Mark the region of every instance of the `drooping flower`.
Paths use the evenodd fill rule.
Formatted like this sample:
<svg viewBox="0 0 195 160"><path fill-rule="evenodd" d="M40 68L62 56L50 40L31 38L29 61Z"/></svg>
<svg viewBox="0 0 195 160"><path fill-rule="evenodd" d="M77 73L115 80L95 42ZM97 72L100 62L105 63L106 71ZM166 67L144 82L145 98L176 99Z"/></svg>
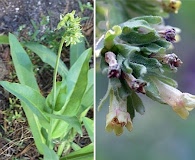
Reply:
<svg viewBox="0 0 195 160"><path fill-rule="evenodd" d="M110 132L114 131L117 136L120 136L123 132L123 128L124 126L129 130L127 131L131 131L133 127L132 124L130 117L130 115L127 111L127 101L121 100L123 99L118 100L114 94L111 94L110 99L109 113L107 114L106 119L106 131Z"/></svg>
<svg viewBox="0 0 195 160"><path fill-rule="evenodd" d="M156 79L154 79L154 83L155 83L157 88L159 92L159 95L162 101L163 101L172 107L172 108L181 118L186 119L188 116L190 111L194 108L195 108L195 95L192 95L188 93L183 93L179 90L171 86L160 81Z"/></svg>
<svg viewBox="0 0 195 160"><path fill-rule="evenodd" d="M140 79L136 79L132 74L123 73L123 76L127 83L130 88L135 91L139 93L141 93L145 94L145 90L144 87L148 84L146 82Z"/></svg>
<svg viewBox="0 0 195 160"><path fill-rule="evenodd" d="M164 55L161 55L154 53L150 55L150 57L158 59L158 60L164 64L168 64L172 70L177 70L177 67L181 66L182 62L183 63L178 57L175 53L168 54Z"/></svg>

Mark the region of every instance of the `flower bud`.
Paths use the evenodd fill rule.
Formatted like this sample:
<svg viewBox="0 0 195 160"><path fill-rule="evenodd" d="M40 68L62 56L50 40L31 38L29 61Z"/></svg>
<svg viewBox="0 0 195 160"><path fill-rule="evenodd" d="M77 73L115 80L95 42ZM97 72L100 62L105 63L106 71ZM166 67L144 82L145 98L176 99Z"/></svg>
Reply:
<svg viewBox="0 0 195 160"><path fill-rule="evenodd" d="M141 93L145 94L146 93L144 87L148 84L144 81L139 79L136 79L132 74L128 74L124 73L123 76L127 83L130 88L135 91L139 93Z"/></svg>
<svg viewBox="0 0 195 160"><path fill-rule="evenodd" d="M121 69L119 64L117 63L116 56L113 52L106 52L105 55L105 60L108 64L109 65L108 72L108 77L111 78L115 78L113 77L119 78L121 74Z"/></svg>

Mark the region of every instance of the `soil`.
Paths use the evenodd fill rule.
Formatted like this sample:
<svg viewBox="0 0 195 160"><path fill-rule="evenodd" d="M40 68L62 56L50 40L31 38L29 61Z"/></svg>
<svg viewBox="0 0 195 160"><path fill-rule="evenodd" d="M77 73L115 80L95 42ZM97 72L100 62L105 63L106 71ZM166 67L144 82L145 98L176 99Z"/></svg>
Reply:
<svg viewBox="0 0 195 160"><path fill-rule="evenodd" d="M78 2L80 1L83 5L89 3L93 6L93 0L24 0L0 0L0 34L7 34L10 32L15 34L20 38L28 38L29 33L32 33L39 29L39 37L44 34L48 26L51 31L55 29L60 19L60 14L65 14L72 11L72 10L76 10L76 15L84 17L90 17L82 22L82 30L84 35L87 39L90 47L93 47L93 11L89 9L85 9L82 13ZM29 129L28 124L21 106L18 100L15 102L11 102L12 95L2 88L0 88L0 159L4 159L6 160L13 159L32 160L41 159L42 157L37 151L34 143L32 135ZM13 82L17 82L17 78L11 60L9 46L7 45L0 45L0 80L7 80ZM37 80L42 91L44 95L45 94L50 91L52 84L52 70L47 68L41 73L45 73L37 76ZM75 138L75 142L82 147L86 146L87 144L91 143L85 130L83 128L84 136L80 137L78 134ZM46 17L49 16L49 24L45 25L36 25L39 27L37 28L32 24L41 24L44 17ZM93 119L93 110L90 110L87 116ZM13 117L13 115L17 115L16 111L20 116L16 118ZM42 62L38 62L38 65L43 65ZM68 62L68 57L66 57L65 61ZM69 50L67 47L65 50Z"/></svg>

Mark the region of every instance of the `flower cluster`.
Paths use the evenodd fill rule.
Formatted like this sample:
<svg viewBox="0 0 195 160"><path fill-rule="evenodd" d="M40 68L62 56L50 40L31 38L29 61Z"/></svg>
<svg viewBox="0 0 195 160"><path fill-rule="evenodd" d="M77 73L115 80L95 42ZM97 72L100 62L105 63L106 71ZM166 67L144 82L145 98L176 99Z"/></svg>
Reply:
<svg viewBox="0 0 195 160"><path fill-rule="evenodd" d="M58 23L57 30L62 29L60 28L64 28L65 30L63 37L64 41L66 44L66 46L69 46L71 44L75 44L80 41L79 39L84 36L82 35L81 31L81 29L80 24L81 18L77 17L76 18L74 17L75 13L75 11L71 11L73 12L66 14L66 15L61 17L61 21Z"/></svg>
<svg viewBox="0 0 195 160"><path fill-rule="evenodd" d="M101 68L107 75L109 79L109 87L106 96L102 99L104 100L110 95L110 103L109 112L107 116L106 129L108 131L114 131L116 135L120 135L123 131L124 125L130 132L132 129L132 121L135 115L135 111L141 114L144 114L145 110L139 94L143 94L154 100L164 104L170 105L173 109L181 118L186 119L193 108L195 108L195 96L188 93L183 93L177 89L177 83L172 79L166 76L164 71L176 72L179 66L183 63L175 53L170 53L170 48L173 48L173 42L177 42L176 37L180 31L179 29L169 26L165 26L161 17L155 16L144 16L140 17L134 18L117 26L115 26L105 34L104 41L104 45L101 50ZM171 5L176 7L175 8L174 12L177 12L178 1L171 0Z"/></svg>

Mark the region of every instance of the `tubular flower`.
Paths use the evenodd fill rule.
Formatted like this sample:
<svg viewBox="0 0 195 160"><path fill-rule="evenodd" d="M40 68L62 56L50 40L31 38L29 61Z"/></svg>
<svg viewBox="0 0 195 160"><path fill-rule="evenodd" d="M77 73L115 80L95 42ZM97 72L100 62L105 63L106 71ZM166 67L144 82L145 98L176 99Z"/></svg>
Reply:
<svg viewBox="0 0 195 160"><path fill-rule="evenodd" d="M194 108L195 108L195 96L188 93L183 93L179 90L158 80L156 78L154 81L158 89L160 98L166 103L171 106L172 106L172 108L181 118L186 119L188 116L190 111Z"/></svg>
<svg viewBox="0 0 195 160"><path fill-rule="evenodd" d="M106 52L105 55L105 60L108 64L109 65L108 72L108 76L109 78L113 78L114 77L119 78L121 74L121 70L119 64L117 62L116 55L112 52Z"/></svg>
<svg viewBox="0 0 195 160"><path fill-rule="evenodd" d="M124 73L123 76L127 83L130 88L135 91L139 93L141 93L145 94L145 90L144 87L148 84L142 80L138 79L135 78L132 74L128 74Z"/></svg>
<svg viewBox="0 0 195 160"><path fill-rule="evenodd" d="M106 131L110 132L114 131L117 136L120 136L123 132L123 128L124 126L129 130L127 131L131 131L133 127L132 128L132 124L129 113L127 111L127 102L122 100L119 100L119 102L113 94L111 97L111 99L109 108L109 112L106 117Z"/></svg>

